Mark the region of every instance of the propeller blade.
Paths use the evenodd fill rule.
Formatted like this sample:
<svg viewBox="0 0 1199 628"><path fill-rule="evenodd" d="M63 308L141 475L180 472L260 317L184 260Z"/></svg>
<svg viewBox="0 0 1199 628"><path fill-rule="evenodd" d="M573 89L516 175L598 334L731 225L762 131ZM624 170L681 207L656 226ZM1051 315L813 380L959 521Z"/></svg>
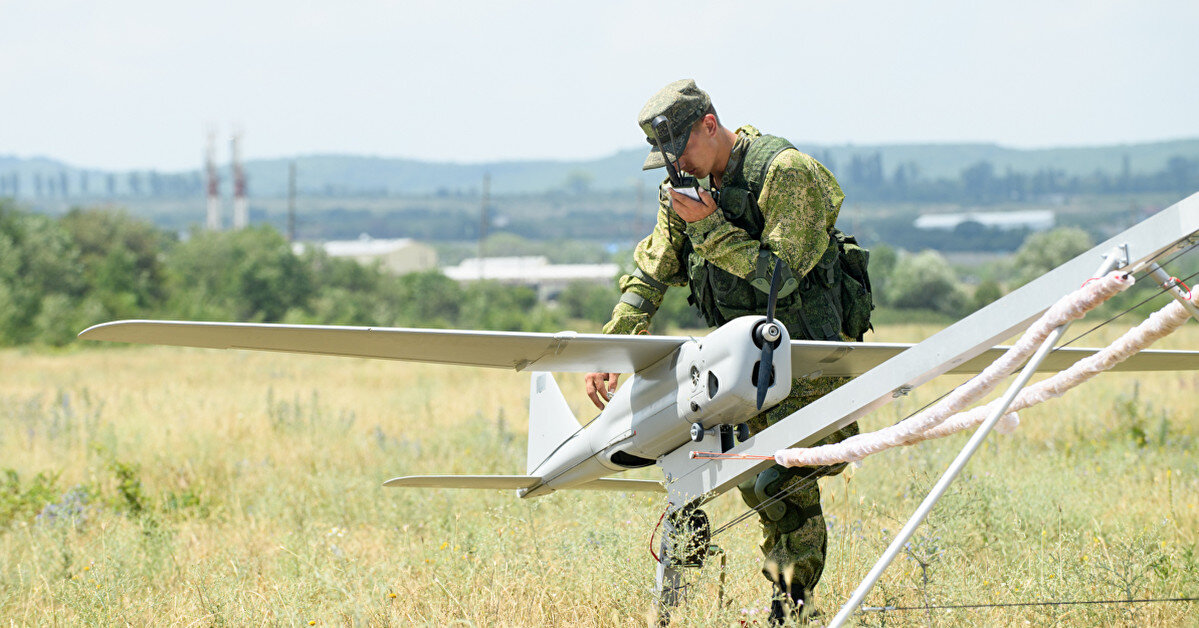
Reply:
<svg viewBox="0 0 1199 628"><path fill-rule="evenodd" d="M762 355L758 370L758 374L756 404L757 410L761 410L769 388L773 363L774 344L770 342L764 342Z"/></svg>
<svg viewBox="0 0 1199 628"><path fill-rule="evenodd" d="M757 409L761 411L770 383L770 376L773 366L773 355L775 342L762 337L762 354L758 369L757 398ZM780 276L783 268L783 260L778 257L772 275L765 322L762 326L758 326L759 330L773 322L778 293Z"/></svg>
<svg viewBox="0 0 1199 628"><path fill-rule="evenodd" d="M773 321L777 299L778 285L783 266L783 260L778 257L772 275L766 315L768 323Z"/></svg>

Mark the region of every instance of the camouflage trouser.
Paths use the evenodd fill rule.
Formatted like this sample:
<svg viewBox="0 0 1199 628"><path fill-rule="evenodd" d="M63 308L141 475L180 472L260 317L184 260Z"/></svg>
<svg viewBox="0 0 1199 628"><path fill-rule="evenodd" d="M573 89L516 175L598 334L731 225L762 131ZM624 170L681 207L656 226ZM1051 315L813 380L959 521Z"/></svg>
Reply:
<svg viewBox="0 0 1199 628"><path fill-rule="evenodd" d="M739 489L746 504L755 508L775 495L800 485L783 499L763 509L759 514L764 536L761 548L765 557L762 572L767 579L788 587L801 587L810 594L822 575L827 545L826 530L821 508L818 477L840 473L846 465L840 464L822 467L803 467L791 468L775 465L739 485ZM750 433L756 433L809 404L847 382L851 378L821 378L816 380L794 380L791 395L778 405L749 421ZM818 444L838 442L858 433L858 426L855 422L821 440Z"/></svg>

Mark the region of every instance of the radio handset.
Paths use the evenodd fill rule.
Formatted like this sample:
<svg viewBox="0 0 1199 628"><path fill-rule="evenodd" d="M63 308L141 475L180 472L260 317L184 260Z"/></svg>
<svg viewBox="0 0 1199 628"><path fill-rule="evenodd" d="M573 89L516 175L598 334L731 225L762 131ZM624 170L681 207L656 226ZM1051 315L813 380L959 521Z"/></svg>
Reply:
<svg viewBox="0 0 1199 628"><path fill-rule="evenodd" d="M696 201L700 201L698 180L693 177L680 175L676 165L669 157L664 148L664 139L668 139L673 146L674 137L669 120L665 115L658 115L651 122L651 127L654 133L657 146L663 158L672 189Z"/></svg>

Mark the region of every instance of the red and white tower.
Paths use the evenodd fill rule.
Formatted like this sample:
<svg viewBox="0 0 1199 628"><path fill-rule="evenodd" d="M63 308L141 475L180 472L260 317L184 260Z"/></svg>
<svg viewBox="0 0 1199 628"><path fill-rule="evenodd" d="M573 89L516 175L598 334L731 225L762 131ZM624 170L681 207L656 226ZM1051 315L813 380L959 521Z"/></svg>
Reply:
<svg viewBox="0 0 1199 628"><path fill-rule="evenodd" d="M206 158L207 194L207 218L206 225L209 230L220 230L222 226L219 185L219 175L216 167L215 146L216 131L210 130L207 135Z"/></svg>
<svg viewBox="0 0 1199 628"><path fill-rule="evenodd" d="M245 173L242 161L241 146L243 133L237 129L231 139L233 190L233 229L242 229L248 226L248 203L246 195L247 190Z"/></svg>

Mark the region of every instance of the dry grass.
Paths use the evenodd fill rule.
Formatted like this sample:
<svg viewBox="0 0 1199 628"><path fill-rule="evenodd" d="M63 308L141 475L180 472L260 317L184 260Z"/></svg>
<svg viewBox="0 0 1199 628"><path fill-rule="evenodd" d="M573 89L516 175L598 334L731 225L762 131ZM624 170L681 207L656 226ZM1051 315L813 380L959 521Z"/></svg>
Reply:
<svg viewBox="0 0 1199 628"><path fill-rule="evenodd" d="M19 516L0 532L0 615L16 623L297 624L580 626L643 625L651 598L652 566L646 542L663 504L659 496L575 492L522 502L506 492L382 489L381 482L398 474L523 472L528 376L509 372L334 358L144 347L84 347L68 353L0 351L0 467L18 471L23 490L37 473L58 474L53 493L63 512L73 486L87 494L81 516ZM867 601L874 605L1199 595L1199 463L1196 459L1196 373L1107 375L1052 404L1026 412L1016 435L992 437ZM964 441L960 437L877 456L855 471L822 481L831 530L829 558L817 605L830 613L844 600ZM867 624L1080 625L1192 625L1194 604L966 610L860 616ZM717 601L718 562L696 573L691 602L677 615L679 625L736 625L743 618L762 620L768 589L758 575L757 526L749 522L716 539L728 557L726 606ZM888 424L956 383L948 380L923 389L865 420L867 430ZM707 508L716 522L726 521L744 509L735 496L724 496ZM559 378L579 415L590 417L577 375ZM879 340L915 340L931 334L930 328L882 329ZM1191 326L1162 345L1177 348L1199 347L1199 327Z"/></svg>

